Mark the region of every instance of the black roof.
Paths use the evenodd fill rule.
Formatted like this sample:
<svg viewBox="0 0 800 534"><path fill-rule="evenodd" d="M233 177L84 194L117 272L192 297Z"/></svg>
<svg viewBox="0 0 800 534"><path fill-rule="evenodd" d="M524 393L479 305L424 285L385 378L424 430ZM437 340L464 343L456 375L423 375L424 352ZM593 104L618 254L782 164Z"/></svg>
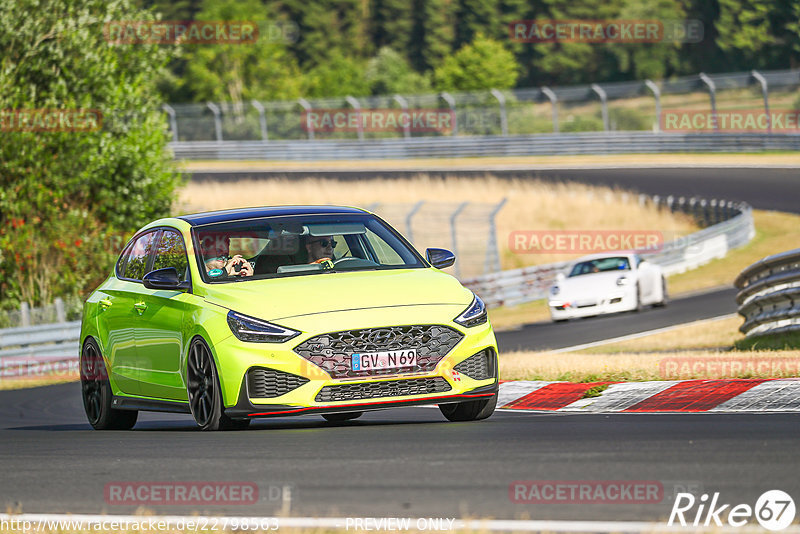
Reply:
<svg viewBox="0 0 800 534"><path fill-rule="evenodd" d="M193 226L255 218L296 215L346 214L365 214L363 210L356 208L336 206L276 206L272 207L257 207L215 211L185 215L178 218L187 222Z"/></svg>

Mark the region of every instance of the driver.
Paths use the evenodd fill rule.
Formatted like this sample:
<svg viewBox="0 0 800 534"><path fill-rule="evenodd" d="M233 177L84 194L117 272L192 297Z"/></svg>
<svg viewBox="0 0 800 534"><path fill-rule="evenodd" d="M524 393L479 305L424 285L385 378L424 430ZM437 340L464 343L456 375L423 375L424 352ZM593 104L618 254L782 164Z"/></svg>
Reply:
<svg viewBox="0 0 800 534"><path fill-rule="evenodd" d="M225 238L224 240L216 239L214 244L203 249L204 264L207 272L211 277L226 275L230 277L235 277L252 276L254 272L251 264L242 256L237 254L229 258L229 238Z"/></svg>
<svg viewBox="0 0 800 534"><path fill-rule="evenodd" d="M330 261L334 260L333 249L336 247L337 243L331 236L313 236L308 239L305 245L307 250L309 263L320 263L327 260Z"/></svg>

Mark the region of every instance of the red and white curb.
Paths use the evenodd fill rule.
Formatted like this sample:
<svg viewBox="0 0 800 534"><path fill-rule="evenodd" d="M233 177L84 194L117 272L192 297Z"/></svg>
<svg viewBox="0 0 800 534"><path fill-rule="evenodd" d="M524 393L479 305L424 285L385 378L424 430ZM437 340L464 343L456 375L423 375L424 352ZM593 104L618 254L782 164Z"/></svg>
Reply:
<svg viewBox="0 0 800 534"><path fill-rule="evenodd" d="M628 382L613 383L609 382L581 383L537 381L513 381L501 383L497 405L499 409L538 411L550 411L578 413L639 412L789 412L800 411L800 378L782 379L747 379ZM598 385L608 385L607 389L597 397L583 398L587 391Z"/></svg>

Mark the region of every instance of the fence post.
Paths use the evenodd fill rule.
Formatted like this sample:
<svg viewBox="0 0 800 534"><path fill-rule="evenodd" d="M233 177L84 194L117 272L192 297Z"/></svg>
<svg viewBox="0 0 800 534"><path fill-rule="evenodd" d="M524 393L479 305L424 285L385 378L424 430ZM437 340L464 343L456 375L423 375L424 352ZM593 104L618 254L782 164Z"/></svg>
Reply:
<svg viewBox="0 0 800 534"><path fill-rule="evenodd" d="M398 94L393 95L393 99L400 105L402 110L406 113L408 113L408 103L406 99ZM410 116L403 126L404 135L405 139L410 137Z"/></svg>
<svg viewBox="0 0 800 534"><path fill-rule="evenodd" d="M223 140L222 128L221 119L221 111L219 107L215 104L211 102L207 102L207 107L211 110L214 115L215 128L216 138L217 142L222 142Z"/></svg>
<svg viewBox="0 0 800 534"><path fill-rule="evenodd" d="M412 218L422 206L426 201L418 201L412 208L408 213L406 217L406 226L408 239L413 245L413 239Z"/></svg>
<svg viewBox="0 0 800 534"><path fill-rule="evenodd" d="M309 120L308 113L312 112L312 107L310 103L304 98L298 98L297 102L305 110L306 114L306 126L308 138L310 140L314 140L314 131L313 124Z"/></svg>
<svg viewBox="0 0 800 534"><path fill-rule="evenodd" d="M64 303L62 299L59 297L54 300L56 312L56 318L58 323L62 323L66 322L66 316Z"/></svg>
<svg viewBox="0 0 800 534"><path fill-rule="evenodd" d="M492 88L490 92L497 99L499 104L500 110L501 131L503 136L508 136L508 127L507 120L506 103L504 95L500 91L496 89Z"/></svg>
<svg viewBox="0 0 800 534"><path fill-rule="evenodd" d="M761 84L764 103L764 107L767 120L768 132L772 133L771 132L771 119L769 111L768 96L768 84L766 79L760 73L755 70L752 70L752 76Z"/></svg>
<svg viewBox="0 0 800 534"><path fill-rule="evenodd" d="M458 133L458 123L456 111L456 104L454 98L448 92L443 92L439 94L441 98L446 101L453 115L453 129L451 135L455 137Z"/></svg>
<svg viewBox="0 0 800 534"><path fill-rule="evenodd" d="M661 131L661 106L660 99L661 95L660 88L651 80L647 79L644 82L647 87L653 92L655 100L656 114L656 131L657 133Z"/></svg>
<svg viewBox="0 0 800 534"><path fill-rule="evenodd" d="M30 307L27 302L23 302L20 304L21 326L26 327L31 326Z"/></svg>
<svg viewBox="0 0 800 534"><path fill-rule="evenodd" d="M703 82L708 88L710 97L712 120L714 124L714 130L717 131L719 130L718 119L716 107L716 88L715 84L712 79L702 72L698 75Z"/></svg>
<svg viewBox="0 0 800 534"><path fill-rule="evenodd" d="M264 141L268 141L268 131L265 110L264 106L257 100L253 100L252 103L253 107L256 108L259 113L259 118L262 140Z"/></svg>
<svg viewBox="0 0 800 534"><path fill-rule="evenodd" d="M610 128L607 104L607 93L597 84L592 84L591 88L599 97L601 101L601 108L602 116L604 127L604 131L609 132Z"/></svg>
<svg viewBox="0 0 800 534"><path fill-rule="evenodd" d="M456 225L456 219L461 212L466 208L469 202L462 202L450 216L451 238L453 252L458 258L457 232ZM460 261L457 260L454 266L454 269L456 278L460 278Z"/></svg>
<svg viewBox="0 0 800 534"><path fill-rule="evenodd" d="M489 215L489 232L484 270L485 273L494 272L499 272L501 269L498 246L496 235L496 216L505 204L507 202L507 198L503 198L494 208Z"/></svg>
<svg viewBox="0 0 800 534"><path fill-rule="evenodd" d="M559 133L558 103L558 99L556 94L548 87L542 87L541 90L544 95L550 100L552 109L553 133Z"/></svg>
<svg viewBox="0 0 800 534"><path fill-rule="evenodd" d="M356 111L356 117L358 122L357 127L357 136L359 140L363 141L364 137L363 125L361 119L361 108L360 104L357 99L349 95L345 97L346 102Z"/></svg>
<svg viewBox="0 0 800 534"><path fill-rule="evenodd" d="M170 128L172 132L172 138L173 142L178 142L178 131L177 126L176 113L173 107L168 104L163 104L162 109L169 115L170 119Z"/></svg>

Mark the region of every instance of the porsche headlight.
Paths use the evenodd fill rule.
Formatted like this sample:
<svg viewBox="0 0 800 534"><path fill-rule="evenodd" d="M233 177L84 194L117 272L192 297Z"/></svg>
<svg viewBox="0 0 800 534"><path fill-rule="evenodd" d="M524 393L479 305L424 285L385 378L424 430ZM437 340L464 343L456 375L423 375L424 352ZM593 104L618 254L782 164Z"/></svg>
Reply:
<svg viewBox="0 0 800 534"><path fill-rule="evenodd" d="M487 321L488 317L484 302L475 294L473 301L467 309L454 319L455 322L465 327L473 327L484 323Z"/></svg>
<svg viewBox="0 0 800 534"><path fill-rule="evenodd" d="M227 314L227 320L232 333L240 340L249 342L268 343L279 343L287 341L300 334L300 332L231 311Z"/></svg>

